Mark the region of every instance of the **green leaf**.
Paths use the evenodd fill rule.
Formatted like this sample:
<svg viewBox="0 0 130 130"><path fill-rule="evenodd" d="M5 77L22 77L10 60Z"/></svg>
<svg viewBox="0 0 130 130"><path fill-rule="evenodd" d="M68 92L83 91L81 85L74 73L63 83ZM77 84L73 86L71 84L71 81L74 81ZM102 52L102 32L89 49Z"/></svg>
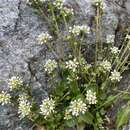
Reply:
<svg viewBox="0 0 130 130"><path fill-rule="evenodd" d="M128 74L128 78L130 78L130 74Z"/></svg>
<svg viewBox="0 0 130 130"><path fill-rule="evenodd" d="M120 109L120 110L117 114L116 126L116 130L120 130L120 128L128 122L130 118L130 106L127 106L127 107Z"/></svg>
<svg viewBox="0 0 130 130"><path fill-rule="evenodd" d="M54 95L59 96L61 96L61 98L64 94L65 89L66 90L65 82L63 81L61 81L61 83L60 81L53 92L54 92Z"/></svg>
<svg viewBox="0 0 130 130"><path fill-rule="evenodd" d="M99 108L102 107L106 107L104 108L111 106L121 95L122 94L118 94L114 96L113 95L109 96L104 103L99 106Z"/></svg>
<svg viewBox="0 0 130 130"><path fill-rule="evenodd" d="M93 124L93 119L94 119L93 115L89 112L87 112L83 115L79 116L79 120L80 124L82 122L84 122L88 124Z"/></svg>
<svg viewBox="0 0 130 130"><path fill-rule="evenodd" d="M98 124L103 124L103 120L99 112L97 112L96 115L96 117Z"/></svg>
<svg viewBox="0 0 130 130"><path fill-rule="evenodd" d="M130 100L130 94L125 94L127 95L124 95L122 99L125 100Z"/></svg>
<svg viewBox="0 0 130 130"><path fill-rule="evenodd" d="M95 130L99 130L96 125L93 125L94 129Z"/></svg>
<svg viewBox="0 0 130 130"><path fill-rule="evenodd" d="M101 88L101 90L106 90L106 88L108 85L108 80L106 80L106 81L102 83Z"/></svg>
<svg viewBox="0 0 130 130"><path fill-rule="evenodd" d="M80 94L80 89L79 89L77 84L75 80L74 82L71 83L71 90L73 95L76 96Z"/></svg>
<svg viewBox="0 0 130 130"><path fill-rule="evenodd" d="M65 122L67 127L74 127L76 124L75 120L71 119L72 120L66 120L66 122Z"/></svg>

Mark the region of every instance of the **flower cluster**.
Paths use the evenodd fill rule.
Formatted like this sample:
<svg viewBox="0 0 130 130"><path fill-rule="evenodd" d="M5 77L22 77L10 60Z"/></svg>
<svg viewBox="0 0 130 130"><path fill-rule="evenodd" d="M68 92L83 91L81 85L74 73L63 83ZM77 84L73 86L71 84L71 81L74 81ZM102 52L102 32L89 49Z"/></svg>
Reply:
<svg viewBox="0 0 130 130"><path fill-rule="evenodd" d="M64 4L63 0L57 0L53 2L53 4L56 8L60 10L61 9L63 8L63 4Z"/></svg>
<svg viewBox="0 0 130 130"><path fill-rule="evenodd" d="M27 93L23 93L19 95L19 101L28 100L29 96Z"/></svg>
<svg viewBox="0 0 130 130"><path fill-rule="evenodd" d="M113 47L111 48L110 49L112 54L115 55L119 53L120 51L117 47Z"/></svg>
<svg viewBox="0 0 130 130"><path fill-rule="evenodd" d="M37 2L37 0L26 0L26 3L31 5L31 3L32 3L34 2L32 1ZM51 0L39 0L39 2L44 3L49 1Z"/></svg>
<svg viewBox="0 0 130 130"><path fill-rule="evenodd" d="M68 110L72 115L77 117L78 116L81 114L85 114L85 112L86 112L88 108L86 104L84 103L82 99L78 98L80 99L75 100L70 102L70 105Z"/></svg>
<svg viewBox="0 0 130 130"><path fill-rule="evenodd" d="M11 95L6 92L2 91L0 94L0 104L4 105L10 103L11 96L9 96Z"/></svg>
<svg viewBox="0 0 130 130"><path fill-rule="evenodd" d="M92 65L87 63L85 59L83 58L81 58L80 61L81 70L84 72L88 71L88 70Z"/></svg>
<svg viewBox="0 0 130 130"><path fill-rule="evenodd" d="M30 115L31 113L31 106L32 108L31 104L27 99L26 95L20 95L19 98L19 103L18 110L18 114L21 114L18 116L22 119Z"/></svg>
<svg viewBox="0 0 130 130"><path fill-rule="evenodd" d="M40 0L40 2L46 2L50 0L48 0Z"/></svg>
<svg viewBox="0 0 130 130"><path fill-rule="evenodd" d="M9 83L8 83L11 90L16 89L22 86L23 84L23 82L21 78L17 76L14 76L9 79Z"/></svg>
<svg viewBox="0 0 130 130"><path fill-rule="evenodd" d="M70 109L66 109L64 117L65 121L66 120L72 119L72 116L69 110Z"/></svg>
<svg viewBox="0 0 130 130"><path fill-rule="evenodd" d="M79 77L77 73L71 73L71 75L68 75L67 79L68 83L70 83L76 80L79 80Z"/></svg>
<svg viewBox="0 0 130 130"><path fill-rule="evenodd" d="M130 40L130 35L126 35L126 39Z"/></svg>
<svg viewBox="0 0 130 130"><path fill-rule="evenodd" d="M107 42L108 43L114 43L115 36L113 35L107 35L107 40L106 38Z"/></svg>
<svg viewBox="0 0 130 130"><path fill-rule="evenodd" d="M53 112L54 114L55 105L55 101L51 99L48 98L43 100L41 106L40 104L40 108L41 112L40 112L45 118L49 117Z"/></svg>
<svg viewBox="0 0 130 130"><path fill-rule="evenodd" d="M104 4L103 0L94 0L94 4L95 6L101 8L99 9L104 9L105 4Z"/></svg>
<svg viewBox="0 0 130 130"><path fill-rule="evenodd" d="M50 73L49 74L53 72L55 68L56 70L57 66L57 62L54 60L49 59L49 61L48 59L44 66L46 72Z"/></svg>
<svg viewBox="0 0 130 130"><path fill-rule="evenodd" d="M86 25L80 25L82 26L78 25L74 25L72 29L72 27L69 27L69 33L74 34L72 35L76 36L80 35L81 32L89 33L90 32L90 28Z"/></svg>
<svg viewBox="0 0 130 130"><path fill-rule="evenodd" d="M65 67L70 70L72 70L72 72L76 72L76 70L79 64L76 58L72 59L74 60L70 60L66 62L66 66Z"/></svg>
<svg viewBox="0 0 130 130"><path fill-rule="evenodd" d="M118 81L119 82L122 78L123 77L119 74L121 73L115 70L112 72L111 71L111 76L110 77L111 81Z"/></svg>
<svg viewBox="0 0 130 130"><path fill-rule="evenodd" d="M37 39L39 44L43 44L49 42L52 38L52 36L47 32L43 32L45 33L41 33L38 37Z"/></svg>
<svg viewBox="0 0 130 130"><path fill-rule="evenodd" d="M105 71L104 72L108 71L108 73L111 69L111 63L108 61L106 60L100 63L101 70Z"/></svg>
<svg viewBox="0 0 130 130"><path fill-rule="evenodd" d="M73 8L71 8L63 7L63 10L61 12L65 17L69 15L74 15L74 11Z"/></svg>
<svg viewBox="0 0 130 130"><path fill-rule="evenodd" d="M96 104L97 102L96 92L92 92L91 90L88 90L86 94L86 99L88 102L88 104Z"/></svg>

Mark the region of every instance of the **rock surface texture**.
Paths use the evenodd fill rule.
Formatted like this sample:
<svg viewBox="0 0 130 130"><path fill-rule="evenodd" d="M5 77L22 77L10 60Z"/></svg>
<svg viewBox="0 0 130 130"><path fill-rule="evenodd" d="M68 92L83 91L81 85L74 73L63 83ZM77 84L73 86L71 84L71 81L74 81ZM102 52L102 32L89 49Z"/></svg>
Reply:
<svg viewBox="0 0 130 130"><path fill-rule="evenodd" d="M43 65L46 59L51 56L47 50L46 46L41 46L37 45L36 39L37 35L46 30L46 24L40 17L35 14L31 8L26 5L26 1L22 0L0 0L0 90L5 89L3 90L8 90L7 80L12 76L18 74L23 77L24 81L32 86L34 95L39 95L40 98L46 96L47 92L46 78L43 71ZM103 16L103 23L102 21L103 26L104 38L108 34L116 34L116 44L120 46L120 41L122 40L124 28L129 27L130 30L130 0L106 0L105 3L106 4L105 9L105 13ZM16 110L9 108L0 106L0 130L32 130L32 125L19 120L17 117ZM80 16L86 20L90 27L93 26L92 20L95 14L95 12L91 4L92 0L67 0L66 2L71 5L76 11L80 13L79 17ZM127 77L122 81L120 86L126 87L130 85L130 81ZM130 129L128 127L123 129L125 130ZM92 40L91 38L90 36L90 40Z"/></svg>

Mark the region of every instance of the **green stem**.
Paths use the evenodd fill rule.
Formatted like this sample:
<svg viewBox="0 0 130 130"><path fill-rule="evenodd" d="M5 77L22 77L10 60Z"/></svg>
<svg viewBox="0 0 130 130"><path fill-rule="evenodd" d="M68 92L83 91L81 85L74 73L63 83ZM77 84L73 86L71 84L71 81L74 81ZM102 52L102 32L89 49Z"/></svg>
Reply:
<svg viewBox="0 0 130 130"><path fill-rule="evenodd" d="M57 43L58 41L58 46L57 51L59 51L60 58L63 59L64 57L64 51L63 47L64 49L62 42L60 41L62 36L61 36L58 24L56 18L54 11L54 9L52 5L51 6L51 2L50 5L49 3L52 15L54 21L54 25L56 29L56 32L58 40Z"/></svg>
<svg viewBox="0 0 130 130"><path fill-rule="evenodd" d="M51 23L47 16L46 16L44 12L39 6L40 3L37 1L33 0L33 1L35 4L36 6L37 4L37 7L44 19L51 25Z"/></svg>
<svg viewBox="0 0 130 130"><path fill-rule="evenodd" d="M60 59L59 58L54 49L53 50L53 46L51 46L51 43L50 43L46 44L46 45L51 52L52 52L56 59Z"/></svg>
<svg viewBox="0 0 130 130"><path fill-rule="evenodd" d="M129 69L129 65L130 65L128 62L127 66L123 66L120 71L120 73L123 73L124 71Z"/></svg>
<svg viewBox="0 0 130 130"><path fill-rule="evenodd" d="M96 47L95 60L95 64L96 66L99 54L99 49L100 35L100 26L99 28L100 24L99 26L100 22L100 11L99 7L97 7L97 11L96 20Z"/></svg>
<svg viewBox="0 0 130 130"><path fill-rule="evenodd" d="M103 45L101 39L101 32L102 34L101 29L101 13L99 8L99 50L100 48L99 52L100 50L100 56L102 56L102 50L103 52L102 48L103 50Z"/></svg>
<svg viewBox="0 0 130 130"><path fill-rule="evenodd" d="M54 11L53 7L52 6L50 2L49 6L50 4L50 7L53 19L55 23L56 31L57 35L57 37L60 33L58 25Z"/></svg>
<svg viewBox="0 0 130 130"><path fill-rule="evenodd" d="M125 54L129 48L128 43L126 47L127 48L125 48L123 53L122 54L120 58L120 60L122 60Z"/></svg>
<svg viewBox="0 0 130 130"><path fill-rule="evenodd" d="M122 54L118 62L118 61L116 66L115 69L119 69L122 64L122 61L124 65L124 62L126 62L126 61L128 59L126 56L125 59L123 60L124 57L129 49L129 45L127 44L127 46L124 48L124 51L122 52ZM129 55L129 54L128 54ZM129 56L128 56L129 57ZM122 60L123 60L123 61Z"/></svg>
<svg viewBox="0 0 130 130"><path fill-rule="evenodd" d="M84 124L77 124L77 130L84 130L85 126Z"/></svg>
<svg viewBox="0 0 130 130"><path fill-rule="evenodd" d="M68 25L66 19L64 15L62 15L65 25L66 31L68 31Z"/></svg>
<svg viewBox="0 0 130 130"><path fill-rule="evenodd" d="M119 66L118 65L117 70L119 70L126 64L129 57L129 53L127 56L126 55L124 59Z"/></svg>
<svg viewBox="0 0 130 130"><path fill-rule="evenodd" d="M127 38L126 37L122 44L120 51L120 53L116 56L119 57L125 47ZM115 64L116 62L116 59L115 59L112 64L112 68Z"/></svg>

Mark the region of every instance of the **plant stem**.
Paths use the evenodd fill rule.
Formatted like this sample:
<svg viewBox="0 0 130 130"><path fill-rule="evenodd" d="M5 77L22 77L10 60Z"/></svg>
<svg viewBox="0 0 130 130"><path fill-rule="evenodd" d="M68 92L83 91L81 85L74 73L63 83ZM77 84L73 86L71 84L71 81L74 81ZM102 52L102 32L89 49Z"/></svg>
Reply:
<svg viewBox="0 0 130 130"><path fill-rule="evenodd" d="M64 15L63 16L62 14L65 25L66 31L68 31L68 25L66 19Z"/></svg>
<svg viewBox="0 0 130 130"><path fill-rule="evenodd" d="M102 58L102 53L103 45L101 39L101 32L102 34L101 29L101 13L99 8L99 47L100 55Z"/></svg>
<svg viewBox="0 0 130 130"><path fill-rule="evenodd" d="M51 44L49 43L45 45L48 47L48 48L53 54L56 60L60 59L59 58L54 49L53 50L53 46L49 45Z"/></svg>
<svg viewBox="0 0 130 130"><path fill-rule="evenodd" d="M50 7L53 19L55 23L56 30L57 36L58 36L60 32L59 29L58 25L54 11L53 7L52 6L50 2L49 6L50 4Z"/></svg>
<svg viewBox="0 0 130 130"><path fill-rule="evenodd" d="M129 45L127 44L126 47L124 48L124 51L122 52L122 55L120 56L119 61L117 62L117 65L116 65L115 69L119 69L121 66L124 65L124 63L128 60L128 57L129 57ZM128 54L127 54L127 51L128 51ZM125 56L127 54L127 56ZM126 57L124 58L124 56ZM124 58L124 59L123 58ZM122 61L123 60L123 61Z"/></svg>
<svg viewBox="0 0 130 130"><path fill-rule="evenodd" d="M77 130L84 130L85 127L84 124L77 124Z"/></svg>
<svg viewBox="0 0 130 130"><path fill-rule="evenodd" d="M99 50L101 52L102 51L101 47L102 49L101 41L100 28L101 30L100 23L101 25L100 20L100 9L101 8L97 7L96 12L97 13L96 18L96 46L95 59L95 64L96 66L99 56ZM100 48L99 49L99 47L100 47Z"/></svg>
<svg viewBox="0 0 130 130"><path fill-rule="evenodd" d="M129 53L127 56L126 55L124 59L119 66L118 65L117 70L119 70L126 64L129 57Z"/></svg>
<svg viewBox="0 0 130 130"><path fill-rule="evenodd" d="M129 69L129 64L130 66L129 62L127 65L122 67L120 71L120 73L123 73L124 71Z"/></svg>
<svg viewBox="0 0 130 130"><path fill-rule="evenodd" d="M56 17L55 15L53 6L52 6L50 2L49 6L50 4L50 7L52 15L54 21L54 25L56 29L57 38L58 40L57 39L58 46L57 51L59 51L60 58L63 59L64 57L64 52L63 45L61 41L61 37L62 37L60 33L59 27L57 22Z"/></svg>
<svg viewBox="0 0 130 130"><path fill-rule="evenodd" d="M37 5L37 7L41 14L47 22L51 25L51 23L47 16L46 16L44 12L39 6L40 3L37 1L34 0L32 1L36 4L34 5Z"/></svg>

